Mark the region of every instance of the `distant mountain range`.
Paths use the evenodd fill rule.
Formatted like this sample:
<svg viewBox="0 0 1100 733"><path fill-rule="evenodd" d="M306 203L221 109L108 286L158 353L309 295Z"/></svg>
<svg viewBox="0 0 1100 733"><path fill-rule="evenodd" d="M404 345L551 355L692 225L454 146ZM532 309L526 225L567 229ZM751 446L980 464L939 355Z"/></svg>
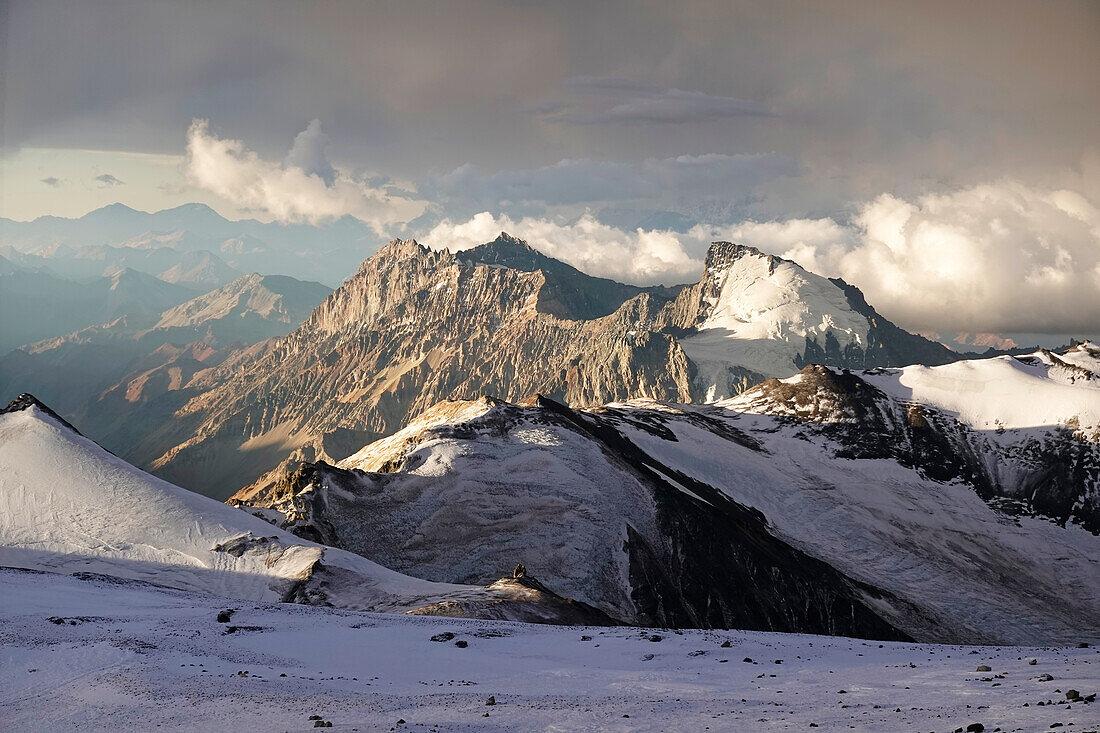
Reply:
<svg viewBox="0 0 1100 733"><path fill-rule="evenodd" d="M155 298L139 292L117 306L126 316L85 305L83 311L72 314L81 321L102 316L104 323L23 346L0 357L0 392L17 393L32 390L113 448L121 449L151 426L169 418L181 399L212 367L231 364L255 344L292 331L332 291L328 287L283 276L245 275L222 287L175 305L179 295L191 295L149 276L133 272L125 276L150 286L154 295L166 289L174 296L158 304ZM41 313L27 314L30 322L43 313L61 318L70 311L57 305L84 291L70 284L56 285L52 276L29 277L24 274L13 278L11 289L5 288L0 300L26 289L34 296L16 301L23 307L37 306ZM150 312L160 304L161 312Z"/></svg>
<svg viewBox="0 0 1100 733"><path fill-rule="evenodd" d="M0 254L15 264L30 268L47 267L55 274L73 279L108 275L122 268L132 268L171 282L184 283L204 290L223 285L245 273L288 274L337 286L365 256L382 244L377 234L363 222L348 215L325 225L291 225L250 220L229 221L204 204L189 204L153 213L137 211L122 204L112 204L75 219L45 216L26 223L0 218Z"/></svg>
<svg viewBox="0 0 1100 733"><path fill-rule="evenodd" d="M107 323L123 317L142 319L150 318L172 306L194 297L196 291L132 269L124 269L107 276L80 281L62 278L47 270L28 270L0 257L0 355L22 345L61 335L93 325Z"/></svg>

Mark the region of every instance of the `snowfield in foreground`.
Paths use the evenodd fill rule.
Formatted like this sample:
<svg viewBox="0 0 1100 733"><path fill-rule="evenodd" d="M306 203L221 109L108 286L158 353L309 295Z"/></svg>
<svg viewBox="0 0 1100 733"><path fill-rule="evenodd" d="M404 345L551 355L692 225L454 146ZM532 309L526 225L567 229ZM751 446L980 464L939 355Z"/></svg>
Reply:
<svg viewBox="0 0 1100 733"><path fill-rule="evenodd" d="M101 577L78 577L0 569L0 719L8 730L151 730L155 728L247 731L312 730L314 715L342 730L805 730L950 731L980 722L986 731L1037 731L1059 723L1071 731L1097 730L1100 705L1066 699L1071 689L1084 698L1100 690L1100 648L979 647L871 642L842 638L756 632L572 627L362 613L287 604L234 604L222 598ZM228 621L218 622L218 613L235 609Z"/></svg>

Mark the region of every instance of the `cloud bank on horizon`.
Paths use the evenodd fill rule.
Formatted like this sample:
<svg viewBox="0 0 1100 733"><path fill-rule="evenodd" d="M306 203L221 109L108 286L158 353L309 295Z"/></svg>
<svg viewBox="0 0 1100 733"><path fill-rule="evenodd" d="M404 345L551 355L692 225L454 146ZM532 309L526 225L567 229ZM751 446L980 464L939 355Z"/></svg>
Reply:
<svg viewBox="0 0 1100 733"><path fill-rule="evenodd" d="M324 153L325 136L315 119L297 138L283 163L261 159L240 141L217 138L204 120L196 120L188 131L186 170L193 183L249 208L262 209L282 222L317 222L349 214L376 225L379 232L417 236L431 247L459 250L482 244L504 230L546 253L591 274L637 284L689 282L698 276L707 244L717 240L739 241L794 260L817 274L842 278L860 287L874 305L904 326L925 331L1095 332L1100 318L1100 209L1079 192L1037 189L1009 179L905 199L888 193L854 205L854 214L843 220L831 217L739 221L734 223L697 222L682 232L658 226L625 228L605 223L590 209L590 203L656 199L664 189L690 193L729 181L754 183L796 173L793 163L775 155L708 155L644 161L639 165L568 159L540 169L482 174L470 165L427 180L420 189L437 209L458 202L458 208L487 207L467 217L441 217L430 227L407 224L426 204L415 195L395 196L333 166ZM540 214L513 216L500 210L516 203L535 205ZM585 205L578 215L549 217L548 209Z"/></svg>

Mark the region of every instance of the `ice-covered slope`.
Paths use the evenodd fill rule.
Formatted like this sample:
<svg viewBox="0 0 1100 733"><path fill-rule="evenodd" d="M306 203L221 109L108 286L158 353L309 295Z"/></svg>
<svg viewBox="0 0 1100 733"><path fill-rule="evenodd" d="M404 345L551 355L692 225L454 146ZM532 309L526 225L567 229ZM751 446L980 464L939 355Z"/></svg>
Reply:
<svg viewBox="0 0 1100 733"><path fill-rule="evenodd" d="M260 519L141 472L96 445L31 397L24 395L0 414L0 565L66 573L89 572L147 581L159 585L249 600L286 601L369 610L414 610L433 615L446 606L461 606L468 615L554 621L562 618L543 597L526 604L515 588L486 589L429 582L399 574L349 552L312 543L275 528Z"/></svg>
<svg viewBox="0 0 1100 733"><path fill-rule="evenodd" d="M644 400L576 412L542 399L522 407L488 400L441 404L403 431L366 447L337 467L308 464L282 481L239 493L236 502L275 510L274 519L410 573L442 581L483 582L482 569L517 560L570 594L625 620L646 623L813 629L820 620L791 611L803 602L819 609L852 598L893 626L919 639L1026 643L1070 640L1100 628L1100 444L1067 426L1086 425L1100 404L1094 379L1059 365L1054 354L946 367L964 374L984 373L995 387L1005 378L1002 369L1023 370L1022 395L1035 400L1032 416L1008 416L1023 426L993 430L961 422L946 400L923 402L882 390L913 370L876 370L860 373L810 366L791 379L769 380L733 401L710 405L670 406ZM1004 395L965 383L974 415L998 415ZM1061 405L1077 405L1073 413L1043 413L1061 392ZM797 585L808 568L819 585ZM1067 358L1089 359L1086 346Z"/></svg>
<svg viewBox="0 0 1100 733"><path fill-rule="evenodd" d="M277 601L299 598L367 608L384 608L402 604L415 595L427 597L457 589L408 578L346 552L313 544L275 529L263 521L145 474L103 450L26 395L0 417L0 564L62 572L86 571L149 581L162 585L246 599Z"/></svg>
<svg viewBox="0 0 1100 733"><path fill-rule="evenodd" d="M275 510L266 515L299 533L340 546L420 577L481 584L491 579L488 571L518 561L556 588L625 622L646 625L756 628L897 638L901 635L879 616L895 602L887 595L849 579L774 537L759 515L640 453L612 424L540 398L525 406L485 400L443 403L408 428L363 450L339 466L306 465L274 484L239 492L233 502Z"/></svg>

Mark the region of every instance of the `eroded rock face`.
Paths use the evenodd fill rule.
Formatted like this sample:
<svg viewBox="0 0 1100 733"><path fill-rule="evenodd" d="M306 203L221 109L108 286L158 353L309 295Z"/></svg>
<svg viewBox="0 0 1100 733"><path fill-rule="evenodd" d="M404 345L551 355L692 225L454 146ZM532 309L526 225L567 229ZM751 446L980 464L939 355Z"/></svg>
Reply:
<svg viewBox="0 0 1100 733"><path fill-rule="evenodd" d="M366 261L358 273L321 305L297 331L276 342L250 365L236 364L223 383L190 401L181 411L181 417L197 416L198 424L186 441L169 425L146 441L148 446L170 446L152 465L159 474L213 495L227 496L233 486L252 480L298 449L309 446L317 458L336 461L353 450L330 452L324 444L341 431L351 431L362 445L369 437L393 433L412 417L444 398L473 398L483 393L516 400L538 391L572 404L597 404L641 396L682 401L693 400L691 366L674 337L649 328L664 300L647 291L633 296L610 314L593 320L567 320L540 310L537 302L547 286L547 275L496 266L466 264L447 252L433 252L411 241L397 241Z"/></svg>

